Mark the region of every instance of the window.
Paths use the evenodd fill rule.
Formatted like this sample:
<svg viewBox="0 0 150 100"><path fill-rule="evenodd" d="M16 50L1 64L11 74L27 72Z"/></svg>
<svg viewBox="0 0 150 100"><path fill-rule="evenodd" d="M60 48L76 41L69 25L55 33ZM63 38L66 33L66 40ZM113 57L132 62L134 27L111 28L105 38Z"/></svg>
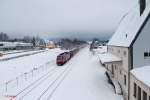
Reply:
<svg viewBox="0 0 150 100"><path fill-rule="evenodd" d="M126 39L128 36L128 34L126 34Z"/></svg>
<svg viewBox="0 0 150 100"><path fill-rule="evenodd" d="M124 51L124 56L126 56L126 51Z"/></svg>
<svg viewBox="0 0 150 100"><path fill-rule="evenodd" d="M0 46L3 46L5 44L0 44Z"/></svg>
<svg viewBox="0 0 150 100"><path fill-rule="evenodd" d="M120 74L122 74L122 71L120 69Z"/></svg>
<svg viewBox="0 0 150 100"><path fill-rule="evenodd" d="M114 74L114 67L112 63L112 74Z"/></svg>
<svg viewBox="0 0 150 100"><path fill-rule="evenodd" d="M147 100L147 94L144 90L143 93L143 100Z"/></svg>
<svg viewBox="0 0 150 100"><path fill-rule="evenodd" d="M150 52L144 52L144 58L150 58Z"/></svg>
<svg viewBox="0 0 150 100"><path fill-rule="evenodd" d="M138 100L141 100L141 89L142 88L138 87Z"/></svg>
<svg viewBox="0 0 150 100"><path fill-rule="evenodd" d="M124 85L126 85L126 75L124 75Z"/></svg>
<svg viewBox="0 0 150 100"><path fill-rule="evenodd" d="M148 52L144 52L144 57L148 57L149 55L149 53Z"/></svg>
<svg viewBox="0 0 150 100"><path fill-rule="evenodd" d="M117 66L115 64L114 67L115 65L115 70L117 70Z"/></svg>
<svg viewBox="0 0 150 100"><path fill-rule="evenodd" d="M134 91L133 95L136 99L136 97L137 89L136 91L137 86L135 82L134 85Z"/></svg>
<svg viewBox="0 0 150 100"><path fill-rule="evenodd" d="M118 50L118 53L120 53L120 50Z"/></svg>

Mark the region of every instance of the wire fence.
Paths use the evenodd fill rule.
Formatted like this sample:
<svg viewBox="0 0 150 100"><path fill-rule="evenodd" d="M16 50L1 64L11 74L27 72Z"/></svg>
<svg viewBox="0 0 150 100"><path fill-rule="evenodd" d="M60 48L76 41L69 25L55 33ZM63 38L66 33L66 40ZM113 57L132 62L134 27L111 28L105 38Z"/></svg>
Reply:
<svg viewBox="0 0 150 100"><path fill-rule="evenodd" d="M38 75L43 73L42 72L44 73L46 71L51 68L52 68L52 64L53 66L55 62L53 59L52 61L50 61L46 63L43 65L37 67L33 67L30 71L22 73L22 74L18 76L13 79L9 80L5 82L0 85L0 92L3 93L9 92L11 89L16 88L24 84L21 84L29 81L36 80L34 79L40 76Z"/></svg>

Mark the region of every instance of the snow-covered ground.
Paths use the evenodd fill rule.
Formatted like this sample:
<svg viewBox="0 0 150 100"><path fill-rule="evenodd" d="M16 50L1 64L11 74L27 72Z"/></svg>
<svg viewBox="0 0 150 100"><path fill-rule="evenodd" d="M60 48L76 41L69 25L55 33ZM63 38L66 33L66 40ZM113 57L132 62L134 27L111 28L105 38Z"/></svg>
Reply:
<svg viewBox="0 0 150 100"><path fill-rule="evenodd" d="M30 71L34 71L35 73L35 69L45 66L46 64L53 63L54 65L56 57L59 53L63 52L62 50L58 49L53 49L43 52L33 55L23 57L15 59L14 59L7 61L1 61L0 64L0 90L3 90L3 85L5 85L5 82L11 83L10 82L15 80L15 79L20 77L24 77L24 74L32 73L34 73Z"/></svg>
<svg viewBox="0 0 150 100"><path fill-rule="evenodd" d="M53 95L50 100L123 100L122 96L115 94L114 91L113 87L107 82L107 78L104 73L106 72L105 68L100 65L98 60L97 56L93 56L91 52L90 53L88 48L84 48L86 49L81 50L72 61L70 61L72 69L69 74L62 83L57 89ZM42 99L45 100L47 99Z"/></svg>
<svg viewBox="0 0 150 100"><path fill-rule="evenodd" d="M57 54L63 51L57 50L53 49L46 52L34 55L29 57L14 59L14 61L10 60L10 63L3 62L3 67L2 67L3 71L0 72L1 76L0 81L1 79L5 82L5 77L11 77L11 75L16 75L16 76L20 73L28 71L35 67L44 65L46 70L42 69L40 69L44 71L39 71L38 73L34 73L38 76L34 77L30 77L33 75L29 75L25 77L28 78L24 81L20 81L18 82L22 82L21 85L16 83L19 81L16 81L15 85L12 86L8 88L7 93L6 91L1 93L1 97L0 98L4 98L1 100L10 100L11 97L12 99L13 100L123 100L122 96L115 94L113 87L107 82L107 78L104 73L106 72L105 68L100 65L97 56L94 55L90 52L88 47L87 47L83 49L78 53L67 63L63 66L56 66L54 59L56 58L56 54ZM46 63L50 61L54 62L52 63ZM7 75L5 72L8 72L8 76ZM19 67L14 67L17 65ZM23 71L21 70L24 69Z"/></svg>

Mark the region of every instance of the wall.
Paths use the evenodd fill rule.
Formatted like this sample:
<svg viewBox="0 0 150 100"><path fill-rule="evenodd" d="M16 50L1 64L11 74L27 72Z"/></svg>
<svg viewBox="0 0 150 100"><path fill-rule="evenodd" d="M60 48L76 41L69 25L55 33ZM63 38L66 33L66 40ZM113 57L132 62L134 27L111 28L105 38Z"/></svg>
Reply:
<svg viewBox="0 0 150 100"><path fill-rule="evenodd" d="M129 75L128 77L129 70L130 66L129 68L130 64L129 66L130 62L130 56L129 58L130 53L128 48L123 47L109 46L108 47L108 52L109 52L121 58L122 59L122 63L120 64L118 68L118 72L116 73L118 73L118 77L117 78L119 79L117 79L121 86L123 93L124 98L127 100L128 98L128 81ZM124 76L126 76L126 84L124 84Z"/></svg>
<svg viewBox="0 0 150 100"><path fill-rule="evenodd" d="M133 45L133 66L134 68L143 66L150 65L150 57L148 58L144 58L144 52L150 52L150 43L149 45L150 41L150 17L149 19L145 26L138 37Z"/></svg>
<svg viewBox="0 0 150 100"><path fill-rule="evenodd" d="M150 92L150 87L149 87L142 82L138 80L137 79L134 75L130 74L131 78L130 76L130 98L129 96L130 100L138 100L138 91L136 91L136 95L137 95L135 99L134 94L134 83L138 84L136 85L139 86L141 89L141 99L143 96L142 92L143 94L143 89L147 94L147 100L149 100ZM138 89L137 87L136 89ZM141 100L143 100L142 98Z"/></svg>

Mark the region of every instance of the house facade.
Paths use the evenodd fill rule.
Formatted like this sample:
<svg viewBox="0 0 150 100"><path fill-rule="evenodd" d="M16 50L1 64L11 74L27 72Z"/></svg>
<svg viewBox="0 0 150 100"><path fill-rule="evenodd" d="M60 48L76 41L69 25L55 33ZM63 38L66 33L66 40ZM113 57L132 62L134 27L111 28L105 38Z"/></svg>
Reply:
<svg viewBox="0 0 150 100"><path fill-rule="evenodd" d="M129 63L130 65L129 61L130 63L129 58L130 60L130 54L129 49L125 47L109 46L108 47L108 52L109 52L118 57L122 60L118 62L113 62L109 61L112 63L105 63L106 65L107 66L115 72L111 74L114 74L114 78L118 81L121 87L122 91L122 93L125 99L127 100L128 98L128 88L129 80L128 82L129 78L129 75L128 77L129 73L129 67L126 66L130 66Z"/></svg>
<svg viewBox="0 0 150 100"><path fill-rule="evenodd" d="M131 98L130 99L131 90L132 92L131 88L133 88L133 85L131 85L131 81L133 80L133 76L134 75L130 74L130 71L136 68L139 68L143 66L147 66L150 65L150 45L147 44L150 43L150 0L139 0L139 1L136 6L127 13L123 18L118 28L115 33L110 40L108 44L108 52L122 60L111 61L111 60L103 62L103 63L107 69L107 71L111 72L111 73L114 79L117 80L122 90L122 93L125 100L136 100ZM142 99L135 99L138 100L144 100ZM109 59L113 57L111 56L110 56ZM103 60L103 58L100 59Z"/></svg>
<svg viewBox="0 0 150 100"><path fill-rule="evenodd" d="M133 69L130 74L130 88L131 86L130 91L130 100L150 100L150 78L149 80L150 72L149 74L150 70L150 66L144 66L142 67Z"/></svg>

